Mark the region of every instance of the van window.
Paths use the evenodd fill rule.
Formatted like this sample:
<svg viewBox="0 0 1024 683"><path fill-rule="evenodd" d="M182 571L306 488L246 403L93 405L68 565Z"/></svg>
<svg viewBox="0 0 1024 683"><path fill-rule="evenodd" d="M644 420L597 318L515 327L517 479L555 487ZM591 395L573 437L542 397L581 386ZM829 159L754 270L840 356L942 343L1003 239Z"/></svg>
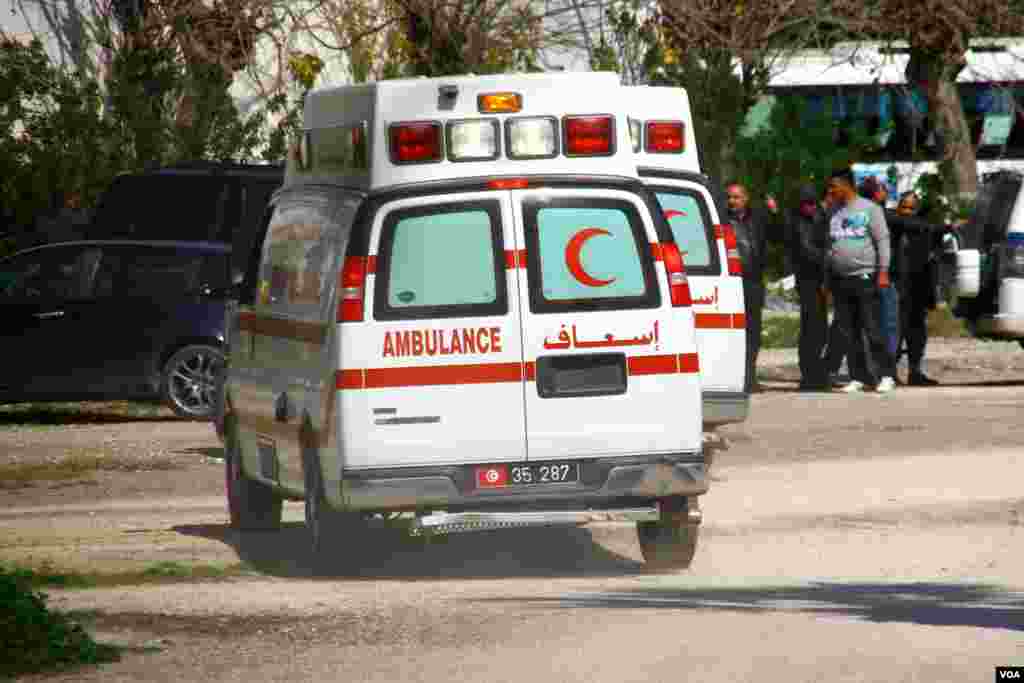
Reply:
<svg viewBox="0 0 1024 683"><path fill-rule="evenodd" d="M314 321L321 321L322 307L331 293L329 269L333 266L334 254L328 239L327 219L322 208L310 203L280 204L272 217L264 243L259 275L256 306L268 307L273 314Z"/></svg>
<svg viewBox="0 0 1024 683"><path fill-rule="evenodd" d="M389 320L413 318L497 315L507 313L500 213L496 201L437 205L394 211L387 216L382 228L378 272L384 275L376 291L375 318Z"/></svg>
<svg viewBox="0 0 1024 683"><path fill-rule="evenodd" d="M565 198L540 201L527 199L522 207L528 251L527 261L531 294L531 311L550 312L656 307L661 304L654 274L650 248L639 213L634 205L626 201L584 198Z"/></svg>
<svg viewBox="0 0 1024 683"><path fill-rule="evenodd" d="M654 194L671 228L674 240L682 252L687 271L693 274L717 274L720 269L718 265L717 247L707 207L702 197L695 192L676 188L659 188Z"/></svg>

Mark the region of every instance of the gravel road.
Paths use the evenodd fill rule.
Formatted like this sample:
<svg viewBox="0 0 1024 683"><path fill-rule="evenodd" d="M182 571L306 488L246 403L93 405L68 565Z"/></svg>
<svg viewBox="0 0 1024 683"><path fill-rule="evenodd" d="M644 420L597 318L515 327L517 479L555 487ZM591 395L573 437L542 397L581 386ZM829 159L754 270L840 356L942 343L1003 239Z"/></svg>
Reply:
<svg viewBox="0 0 1024 683"><path fill-rule="evenodd" d="M631 527L614 524L459 535L426 545L389 534L349 541L323 561L309 556L299 505L289 504L281 533L239 534L225 527L218 444L207 425L165 421L44 430L0 429L0 451L23 458L62 457L81 448L117 449L134 463L179 458L178 469L105 470L86 480L7 489L0 515L0 558L103 573L148 567L161 560L200 565L246 563L252 572L223 580L50 592L53 605L78 612L101 639L134 647L117 663L45 679L64 681L682 681L992 681L995 665L1024 665L1024 493L1020 492L1024 462L1024 353L1016 346L960 341L932 346L929 370L947 384L937 389L902 389L888 395L797 394L789 351L764 353L765 392L755 396L752 417L746 424L725 429L732 448L715 456L713 489L702 499L706 522L694 566L687 573L656 575L644 571Z"/></svg>

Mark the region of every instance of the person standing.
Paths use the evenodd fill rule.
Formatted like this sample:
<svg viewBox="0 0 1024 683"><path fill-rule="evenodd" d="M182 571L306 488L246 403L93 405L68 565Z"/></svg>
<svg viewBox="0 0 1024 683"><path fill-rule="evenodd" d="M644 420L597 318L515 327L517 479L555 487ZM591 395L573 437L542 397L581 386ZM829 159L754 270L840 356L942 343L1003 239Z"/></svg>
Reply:
<svg viewBox="0 0 1024 683"><path fill-rule="evenodd" d="M894 286L879 289L879 327L885 343L884 352L877 360L882 377L891 377L894 384L899 384L897 370L899 355L901 327L901 307L900 290ZM888 191L885 185L872 176L868 176L862 182L859 190L862 197L877 204L884 212L890 235L890 280L894 285L897 280L899 257L899 236L893 228L891 212L887 211Z"/></svg>
<svg viewBox="0 0 1024 683"><path fill-rule="evenodd" d="M837 321L849 345L848 356L852 380L840 390L849 393L866 388L885 394L895 388L892 376L881 376L877 360L886 358L885 343L878 325L878 290L889 287L890 248L888 227L882 208L857 195L851 169L845 168L833 171L828 182L829 191L836 208L829 221L829 246L828 253L829 277Z"/></svg>
<svg viewBox="0 0 1024 683"><path fill-rule="evenodd" d="M787 222L786 252L791 271L795 277L800 309L800 323L798 349L801 378L800 391L819 391L831 388L822 356L828 331L827 308L824 298L826 241L826 217L823 209L818 206L816 189L808 185L801 188L798 207L791 213Z"/></svg>
<svg viewBox="0 0 1024 683"><path fill-rule="evenodd" d="M911 191L902 195L895 211L886 216L892 230L894 258L898 264L898 269L894 270L893 281L900 293L901 307L901 340L906 344L909 370L907 384L911 386L935 386L940 383L923 373L922 366L927 340L927 315L937 304L936 288L938 275L934 253L934 243L936 236L946 231L946 227L932 224L918 217L920 202L918 195Z"/></svg>
<svg viewBox="0 0 1024 683"><path fill-rule="evenodd" d="M770 218L767 211L753 209L750 205L749 191L740 182L732 181L726 187L729 219L734 228L743 269L743 287L746 318L746 391L753 392L761 390L756 378L757 357L760 347L762 324L762 314L766 294L763 277L767 245L767 234Z"/></svg>

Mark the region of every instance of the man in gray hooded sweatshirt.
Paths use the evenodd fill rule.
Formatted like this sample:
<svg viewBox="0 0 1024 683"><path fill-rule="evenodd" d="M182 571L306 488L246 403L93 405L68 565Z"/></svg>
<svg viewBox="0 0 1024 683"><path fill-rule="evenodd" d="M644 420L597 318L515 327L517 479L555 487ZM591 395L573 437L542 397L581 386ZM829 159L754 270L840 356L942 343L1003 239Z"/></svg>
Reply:
<svg viewBox="0 0 1024 683"><path fill-rule="evenodd" d="M828 181L829 193L835 207L829 221L829 239L828 260L836 321L850 345L848 358L852 381L841 390L850 393L867 388L883 393L894 389L894 379L888 376L880 378L880 370L884 371L887 353L878 318L880 289L889 287L890 241L884 211L876 204L857 195L852 172L848 168L834 171Z"/></svg>

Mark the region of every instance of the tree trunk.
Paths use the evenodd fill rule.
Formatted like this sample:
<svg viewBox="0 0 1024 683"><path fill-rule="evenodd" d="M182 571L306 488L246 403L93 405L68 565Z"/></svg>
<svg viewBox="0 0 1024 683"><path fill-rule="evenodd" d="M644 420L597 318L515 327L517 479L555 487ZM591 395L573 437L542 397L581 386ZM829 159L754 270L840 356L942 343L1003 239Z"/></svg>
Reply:
<svg viewBox="0 0 1024 683"><path fill-rule="evenodd" d="M926 97L934 128L939 140L940 160L939 168L947 193L954 196L974 196L977 191L978 180L975 150L971 141L969 128L959 96L956 84L957 76L964 66L966 57L962 54L958 61L912 49L906 70L907 80L920 88Z"/></svg>

